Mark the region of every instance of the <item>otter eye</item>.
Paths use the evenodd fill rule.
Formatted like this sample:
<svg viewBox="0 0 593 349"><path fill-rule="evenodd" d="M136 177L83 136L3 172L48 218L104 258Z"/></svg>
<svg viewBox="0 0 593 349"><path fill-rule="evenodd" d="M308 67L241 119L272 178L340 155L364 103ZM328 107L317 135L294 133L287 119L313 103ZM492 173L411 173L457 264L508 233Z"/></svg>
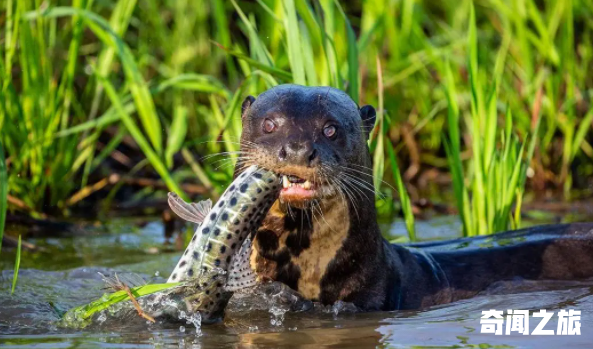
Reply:
<svg viewBox="0 0 593 349"><path fill-rule="evenodd" d="M337 131L336 127L332 125L328 125L330 126L326 126L323 130L324 135L328 138L331 139L335 138Z"/></svg>
<svg viewBox="0 0 593 349"><path fill-rule="evenodd" d="M263 123L263 128L264 132L269 133L270 133L276 130L276 124L270 119L265 119Z"/></svg>

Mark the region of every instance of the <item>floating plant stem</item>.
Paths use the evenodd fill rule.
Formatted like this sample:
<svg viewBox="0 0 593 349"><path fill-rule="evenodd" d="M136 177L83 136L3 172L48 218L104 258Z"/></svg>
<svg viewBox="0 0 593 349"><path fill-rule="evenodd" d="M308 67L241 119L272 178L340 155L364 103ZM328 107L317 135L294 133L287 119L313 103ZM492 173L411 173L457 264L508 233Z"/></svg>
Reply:
<svg viewBox="0 0 593 349"><path fill-rule="evenodd" d="M149 315L145 313L128 285L119 279L119 278L116 272L113 277L107 277L103 274L99 273L110 289L116 292L120 291L124 291L132 302L140 317L144 318L149 321L154 323L155 319Z"/></svg>

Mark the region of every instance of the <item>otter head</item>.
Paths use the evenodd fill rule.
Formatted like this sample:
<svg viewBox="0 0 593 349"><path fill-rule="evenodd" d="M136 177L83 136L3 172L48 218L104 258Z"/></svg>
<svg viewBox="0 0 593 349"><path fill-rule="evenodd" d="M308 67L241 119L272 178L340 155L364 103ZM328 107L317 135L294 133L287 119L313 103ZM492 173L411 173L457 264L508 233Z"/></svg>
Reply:
<svg viewBox="0 0 593 349"><path fill-rule="evenodd" d="M279 196L280 201L296 207L303 207L312 202L339 195L345 199L358 200L355 196L363 195L365 199L374 197L371 162L366 142L375 121L375 110L371 105L360 108L345 92L329 87L308 87L287 84L274 87L255 98L249 95L242 104L243 133L241 139L242 160L236 171L241 171L243 166L254 164L282 175L283 187Z"/></svg>

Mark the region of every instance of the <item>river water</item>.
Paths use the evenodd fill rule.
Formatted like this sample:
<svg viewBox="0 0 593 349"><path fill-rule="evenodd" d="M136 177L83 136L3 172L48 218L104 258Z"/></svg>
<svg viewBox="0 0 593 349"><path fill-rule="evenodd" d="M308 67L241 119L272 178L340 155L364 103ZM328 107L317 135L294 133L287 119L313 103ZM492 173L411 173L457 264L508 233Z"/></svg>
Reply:
<svg viewBox="0 0 593 349"><path fill-rule="evenodd" d="M574 282L533 282L516 280L496 284L477 297L420 311L360 313L349 312L348 307L339 304L332 307L317 306L314 310L302 313L292 313L273 308L247 311L230 308L224 323L196 327L191 324L148 324L138 318L110 321L82 330L63 329L56 325L60 312L101 297L104 285L98 273L136 273L155 282L163 282L177 262L180 252L165 248L162 224L157 220L144 224L130 219L115 219L100 227L88 227L72 235L50 238L27 239L43 250L34 252L23 251L21 268L15 293L10 295L14 251L4 247L0 260L0 347L5 348L276 348L491 348L593 348L593 280ZM559 310L581 310L581 335L565 336L535 336L515 333L499 335L480 333L482 311L491 309L501 310L518 309L536 311L543 309L556 314L544 328L557 331ZM454 237L459 230L457 217L442 216L416 223L422 239ZM404 233L403 225L398 222L382 227L394 237ZM540 320L531 316L529 325L531 333ZM590 216L574 220L593 220ZM233 304L240 304L242 300L236 299Z"/></svg>

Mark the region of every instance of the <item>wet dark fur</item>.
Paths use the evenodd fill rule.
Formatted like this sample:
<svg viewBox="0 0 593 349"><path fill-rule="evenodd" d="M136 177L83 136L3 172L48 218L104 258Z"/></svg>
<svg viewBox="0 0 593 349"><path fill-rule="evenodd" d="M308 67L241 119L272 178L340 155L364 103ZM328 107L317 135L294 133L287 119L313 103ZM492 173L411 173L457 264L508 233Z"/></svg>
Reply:
<svg viewBox="0 0 593 349"><path fill-rule="evenodd" d="M351 188L349 198L330 193L315 204L296 207L277 202L268 214L255 238L252 265L261 277L279 281L302 293L308 298L330 304L338 300L352 302L364 310L386 310L419 308L473 296L494 282L519 277L531 279L573 279L593 277L593 224L552 225L472 239L462 239L438 243L403 246L390 244L382 238L376 221L370 153L365 144L375 119L375 110L369 106L359 108L344 92L328 87L306 87L294 85L281 85L265 92L256 99L249 96L243 104L242 157L236 168L238 174L245 165L256 164L279 173L314 179L351 176L350 186L363 185L358 191ZM336 124L340 133L334 141L324 138L321 131L328 121ZM272 118L280 125L271 135L261 131L264 118ZM491 244L488 248L479 247L485 243ZM331 222L322 222L328 216Z"/></svg>

